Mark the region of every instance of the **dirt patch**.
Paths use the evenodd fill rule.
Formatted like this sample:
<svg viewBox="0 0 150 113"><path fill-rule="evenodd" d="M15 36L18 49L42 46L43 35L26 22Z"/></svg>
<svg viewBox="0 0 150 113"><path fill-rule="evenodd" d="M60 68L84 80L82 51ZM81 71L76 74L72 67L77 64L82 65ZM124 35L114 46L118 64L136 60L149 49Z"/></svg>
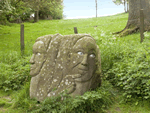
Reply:
<svg viewBox="0 0 150 113"><path fill-rule="evenodd" d="M9 103L13 103L11 101L12 99L8 96L2 96L4 97L0 97L1 103L0 101L1 106L0 109L0 113L5 113L7 110L7 108L3 107L7 104L8 106ZM4 105L3 106L3 104L4 104Z"/></svg>
<svg viewBox="0 0 150 113"><path fill-rule="evenodd" d="M5 113L6 109L5 109L1 107L0 108L0 113Z"/></svg>
<svg viewBox="0 0 150 113"><path fill-rule="evenodd" d="M115 111L116 110L117 111L121 111L119 107L116 107Z"/></svg>
<svg viewBox="0 0 150 113"><path fill-rule="evenodd" d="M5 97L0 97L5 100L11 101L11 98L8 96L3 96Z"/></svg>

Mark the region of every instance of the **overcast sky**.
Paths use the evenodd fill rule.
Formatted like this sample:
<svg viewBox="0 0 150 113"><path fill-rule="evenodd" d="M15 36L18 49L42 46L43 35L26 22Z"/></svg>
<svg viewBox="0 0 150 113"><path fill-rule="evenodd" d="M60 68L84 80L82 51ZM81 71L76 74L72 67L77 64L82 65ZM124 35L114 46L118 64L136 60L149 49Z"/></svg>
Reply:
<svg viewBox="0 0 150 113"><path fill-rule="evenodd" d="M64 13L62 14L66 15L66 19L71 19L82 18L86 18L95 17L96 15L95 0L64 0L63 5L64 3ZM114 15L115 14L124 12L124 7L125 6L121 5L118 6L113 3L112 0L97 0L98 6L97 15L100 16Z"/></svg>

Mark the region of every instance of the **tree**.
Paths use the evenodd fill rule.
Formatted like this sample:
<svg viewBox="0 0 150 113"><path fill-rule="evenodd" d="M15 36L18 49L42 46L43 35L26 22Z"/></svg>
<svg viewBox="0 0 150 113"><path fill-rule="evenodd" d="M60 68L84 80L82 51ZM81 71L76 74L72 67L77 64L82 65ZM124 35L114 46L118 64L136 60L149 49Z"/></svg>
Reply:
<svg viewBox="0 0 150 113"><path fill-rule="evenodd" d="M128 11L128 0L111 0L117 5L124 4L124 10L126 14ZM126 5L127 3L127 7ZM126 9L127 9L127 10L126 11Z"/></svg>
<svg viewBox="0 0 150 113"><path fill-rule="evenodd" d="M126 9L126 0L123 0L124 5L124 9L125 13L127 12Z"/></svg>
<svg viewBox="0 0 150 113"><path fill-rule="evenodd" d="M127 12L129 12L129 4L128 0L127 1Z"/></svg>
<svg viewBox="0 0 150 113"><path fill-rule="evenodd" d="M111 0L117 5L123 4L123 1L121 0Z"/></svg>
<svg viewBox="0 0 150 113"><path fill-rule="evenodd" d="M12 12L14 8L15 7L12 7L10 0L1 0L0 3L0 24L6 24L6 23L8 19L7 15L10 15Z"/></svg>
<svg viewBox="0 0 150 113"><path fill-rule="evenodd" d="M39 19L39 13L40 11L40 15L46 15L44 16L51 15L52 15L54 19L58 18L62 18L63 8L61 4L63 1L61 0L26 0L30 6L35 12L34 22L37 22Z"/></svg>
<svg viewBox="0 0 150 113"><path fill-rule="evenodd" d="M50 16L54 19L61 19L63 16L63 9L62 0L0 0L0 24L5 24L9 21L10 22L17 22L19 19L20 23L21 21L25 21L29 19L31 14L35 13L34 20L36 22L38 21L39 17L39 10L43 16Z"/></svg>
<svg viewBox="0 0 150 113"><path fill-rule="evenodd" d="M141 0L141 3L140 0L129 0L129 15L127 24L125 28L121 31L114 33L116 34L120 34L120 36L122 36L134 33L138 31L139 31L140 27L140 9L141 9L145 10L143 11L144 15L144 31L150 31L150 1L148 0Z"/></svg>
<svg viewBox="0 0 150 113"><path fill-rule="evenodd" d="M43 0L29 0L25 0L26 4L27 2L29 6L33 11L34 9L34 22L38 22L39 18L38 14L39 10L39 6L41 5L43 4L41 4ZM44 0L45 1L47 0Z"/></svg>
<svg viewBox="0 0 150 113"><path fill-rule="evenodd" d="M12 21L10 22L17 20L17 19L24 20L30 17L31 12L31 8L27 6L26 2L23 1L25 0L0 0L0 6L1 14L0 23L4 22L5 23L9 21L9 22Z"/></svg>
<svg viewBox="0 0 150 113"><path fill-rule="evenodd" d="M63 7L62 0L46 0L50 2L46 3L44 2L42 6L41 8L40 6L39 14L40 18L43 18L43 20L46 16L46 18L50 16L54 19L62 19L63 17Z"/></svg>
<svg viewBox="0 0 150 113"><path fill-rule="evenodd" d="M32 10L27 3L27 2L24 1L26 0L9 0L11 1L11 5L14 7L14 11L13 9L11 16L10 14L9 17L11 20L21 19L19 20L24 21L28 19L29 17L30 19L30 15L34 12Z"/></svg>
<svg viewBox="0 0 150 113"><path fill-rule="evenodd" d="M95 0L96 6L96 19L97 17L97 0Z"/></svg>

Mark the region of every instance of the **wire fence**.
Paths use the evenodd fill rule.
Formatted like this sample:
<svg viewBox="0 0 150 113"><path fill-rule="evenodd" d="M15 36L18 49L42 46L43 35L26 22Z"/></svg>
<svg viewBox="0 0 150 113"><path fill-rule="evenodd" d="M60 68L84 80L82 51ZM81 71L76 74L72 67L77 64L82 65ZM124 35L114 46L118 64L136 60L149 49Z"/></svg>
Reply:
<svg viewBox="0 0 150 113"><path fill-rule="evenodd" d="M107 26L120 23L124 22L128 22L126 21L121 21L119 22L112 22L108 24L104 24L98 25L100 24L95 25L85 26L80 26L76 28L83 28L92 27L96 27ZM10 32L12 33L8 33L0 34L0 36L3 35L7 35L16 34L20 34L20 32ZM49 29L46 30L34 31L31 32L25 31L25 33L31 33L40 32L49 31ZM69 29L71 28L61 28L65 30ZM136 18L136 20L137 20L137 19Z"/></svg>
<svg viewBox="0 0 150 113"><path fill-rule="evenodd" d="M27 31L24 32L24 24L21 24L21 28L20 32L14 32L8 33L0 34L0 36L4 35L19 34L20 34L20 39L21 51L24 51L24 33L29 33L42 32L49 31L49 29L46 30L34 31L29 32ZM102 24L98 25L100 24L95 25L93 24L94 25L83 26L79 26L77 25L76 27L72 27L74 28L74 33L77 34L78 34L78 32L77 28L81 28L96 27L109 26L125 22L127 23L129 21L126 20L124 21L116 22L112 22L108 24ZM143 11L141 8L140 13L140 18L138 19L128 20L131 21L140 21L140 32L141 42L143 42L144 36L144 18ZM65 27L60 29L66 30L69 29L69 30L73 28L67 28Z"/></svg>
<svg viewBox="0 0 150 113"><path fill-rule="evenodd" d="M117 22L112 22L108 24L104 24L98 25L100 24L95 25L85 26L80 26L76 28L83 28L92 27L96 27L107 26L120 23L125 22L127 22L127 20L123 21ZM25 31L25 33L31 33L40 32L49 31L49 29L45 30L35 31L27 32L29 31ZM7 35L16 34L20 34L20 32L10 32L12 33L8 33L0 34L0 36L3 35ZM130 20L130 21L141 20L139 19L132 19L134 20ZM67 30L68 29L72 29L70 28L63 28L61 29Z"/></svg>

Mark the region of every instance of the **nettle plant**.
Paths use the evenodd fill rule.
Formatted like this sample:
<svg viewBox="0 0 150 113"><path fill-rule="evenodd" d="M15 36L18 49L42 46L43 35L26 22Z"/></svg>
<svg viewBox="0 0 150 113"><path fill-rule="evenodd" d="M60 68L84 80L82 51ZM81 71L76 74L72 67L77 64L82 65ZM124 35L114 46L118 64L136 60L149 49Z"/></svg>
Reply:
<svg viewBox="0 0 150 113"><path fill-rule="evenodd" d="M127 50L126 52L122 57L122 59L114 63L111 69L106 73L105 72L106 77L111 83L117 87L123 92L123 96L125 97L125 101L127 101L131 99L131 98L135 98L150 99L150 62L150 47L145 46L142 50L132 48Z"/></svg>
<svg viewBox="0 0 150 113"><path fill-rule="evenodd" d="M21 88L24 84L25 83L30 80L29 72L30 70L30 65L28 56L27 58L22 58L21 61L19 57L12 60L13 59L11 59L6 62L2 61L4 62L0 63L0 89L5 90L3 91L17 90Z"/></svg>

